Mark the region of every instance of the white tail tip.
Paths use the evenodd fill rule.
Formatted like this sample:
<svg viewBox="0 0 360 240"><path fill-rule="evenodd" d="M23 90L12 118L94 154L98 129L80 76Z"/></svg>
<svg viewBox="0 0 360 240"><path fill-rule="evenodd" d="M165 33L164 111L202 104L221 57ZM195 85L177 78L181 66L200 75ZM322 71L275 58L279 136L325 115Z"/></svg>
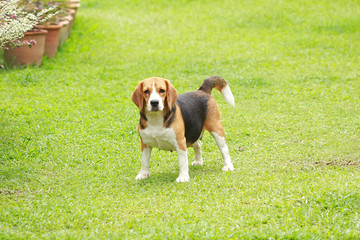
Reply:
<svg viewBox="0 0 360 240"><path fill-rule="evenodd" d="M221 92L225 99L227 103L228 103L234 107L235 107L235 104L234 97L229 86L230 85L226 85L226 86L222 88Z"/></svg>

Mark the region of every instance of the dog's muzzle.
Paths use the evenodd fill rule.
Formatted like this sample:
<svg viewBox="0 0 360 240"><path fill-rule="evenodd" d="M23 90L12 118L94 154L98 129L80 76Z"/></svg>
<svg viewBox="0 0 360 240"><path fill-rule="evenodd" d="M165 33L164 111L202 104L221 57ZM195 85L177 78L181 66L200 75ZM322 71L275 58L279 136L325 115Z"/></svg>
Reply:
<svg viewBox="0 0 360 240"><path fill-rule="evenodd" d="M150 104L152 108L151 110L154 111L158 111L159 109L159 100L152 100L151 99Z"/></svg>

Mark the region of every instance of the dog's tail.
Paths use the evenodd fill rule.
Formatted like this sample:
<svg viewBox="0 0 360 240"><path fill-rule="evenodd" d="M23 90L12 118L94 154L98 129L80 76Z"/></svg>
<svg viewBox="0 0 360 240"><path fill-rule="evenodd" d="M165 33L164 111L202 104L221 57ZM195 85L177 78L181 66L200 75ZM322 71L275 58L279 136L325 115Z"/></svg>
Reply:
<svg viewBox="0 0 360 240"><path fill-rule="evenodd" d="M206 92L206 93L211 94L212 89L215 88L221 92L221 93L224 97L227 103L228 103L234 107L235 107L235 103L233 95L229 86L226 81L222 78L218 76L212 76L208 78L204 80L204 81L199 89L200 90Z"/></svg>

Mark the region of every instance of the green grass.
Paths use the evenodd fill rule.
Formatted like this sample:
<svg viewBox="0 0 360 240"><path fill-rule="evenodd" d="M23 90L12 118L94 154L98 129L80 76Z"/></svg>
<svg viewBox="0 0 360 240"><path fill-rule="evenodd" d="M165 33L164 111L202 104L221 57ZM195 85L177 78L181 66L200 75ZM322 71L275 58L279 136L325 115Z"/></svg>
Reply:
<svg viewBox="0 0 360 240"><path fill-rule="evenodd" d="M105 1L83 0L71 36L54 60L45 59L42 67L0 71L0 239L11 239L256 239L360 239L360 72L360 5L358 1L205 1ZM141 181L134 181L140 167L140 142L137 132L138 110L131 100L131 94L138 81L151 76L159 76L170 79L180 93L197 89L205 78L212 75L219 75L228 81L235 96L236 108L227 105L219 93L213 92L221 110L228 143L235 168L235 172L223 173L221 156L210 134L205 134L203 141L204 167L190 167L191 182L180 184L175 182L178 172L177 154L154 150L151 163L151 178ZM189 160L194 158L193 150L189 148Z"/></svg>

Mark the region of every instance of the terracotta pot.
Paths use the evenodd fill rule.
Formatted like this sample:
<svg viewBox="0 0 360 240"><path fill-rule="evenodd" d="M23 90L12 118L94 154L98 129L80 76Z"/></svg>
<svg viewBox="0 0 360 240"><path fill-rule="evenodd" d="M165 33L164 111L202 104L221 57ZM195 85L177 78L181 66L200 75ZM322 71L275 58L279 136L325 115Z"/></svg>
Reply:
<svg viewBox="0 0 360 240"><path fill-rule="evenodd" d="M71 8L67 8L66 11L67 14L70 15L75 19L76 15L77 10L76 12L76 10Z"/></svg>
<svg viewBox="0 0 360 240"><path fill-rule="evenodd" d="M81 0L68 0L64 3L66 3L66 7L67 11L69 9L74 9L75 13L76 13L78 8L81 6L80 1ZM74 18L76 17L74 16L73 16Z"/></svg>
<svg viewBox="0 0 360 240"><path fill-rule="evenodd" d="M61 29L60 29L59 46L60 47L62 46L67 39L68 37L68 28L69 22L66 20L64 20L60 22L62 25Z"/></svg>
<svg viewBox="0 0 360 240"><path fill-rule="evenodd" d="M72 17L73 18L69 21L70 27L70 29L72 29L75 19L76 15L76 11L73 9L66 9L66 11L68 15L68 17Z"/></svg>
<svg viewBox="0 0 360 240"><path fill-rule="evenodd" d="M39 28L47 30L45 45L45 55L46 55L50 58L55 58L59 44L60 36L60 29L62 28L62 24L58 23L59 24L47 25L38 25Z"/></svg>
<svg viewBox="0 0 360 240"><path fill-rule="evenodd" d="M73 19L71 15L67 15L67 16L61 18L61 21L67 21L69 23L66 27L66 39L69 38L71 31L72 26L71 23Z"/></svg>
<svg viewBox="0 0 360 240"><path fill-rule="evenodd" d="M11 66L28 65L34 65L39 66L42 64L43 54L44 56L45 42L47 30L37 29L25 33L25 36L19 40L22 42L26 41L35 40L37 44L30 48L26 45L19 47L11 48L4 50L5 60L7 65Z"/></svg>
<svg viewBox="0 0 360 240"><path fill-rule="evenodd" d="M75 15L77 11L81 4L80 3L76 3L68 2L66 7L67 9L71 9L75 10Z"/></svg>

